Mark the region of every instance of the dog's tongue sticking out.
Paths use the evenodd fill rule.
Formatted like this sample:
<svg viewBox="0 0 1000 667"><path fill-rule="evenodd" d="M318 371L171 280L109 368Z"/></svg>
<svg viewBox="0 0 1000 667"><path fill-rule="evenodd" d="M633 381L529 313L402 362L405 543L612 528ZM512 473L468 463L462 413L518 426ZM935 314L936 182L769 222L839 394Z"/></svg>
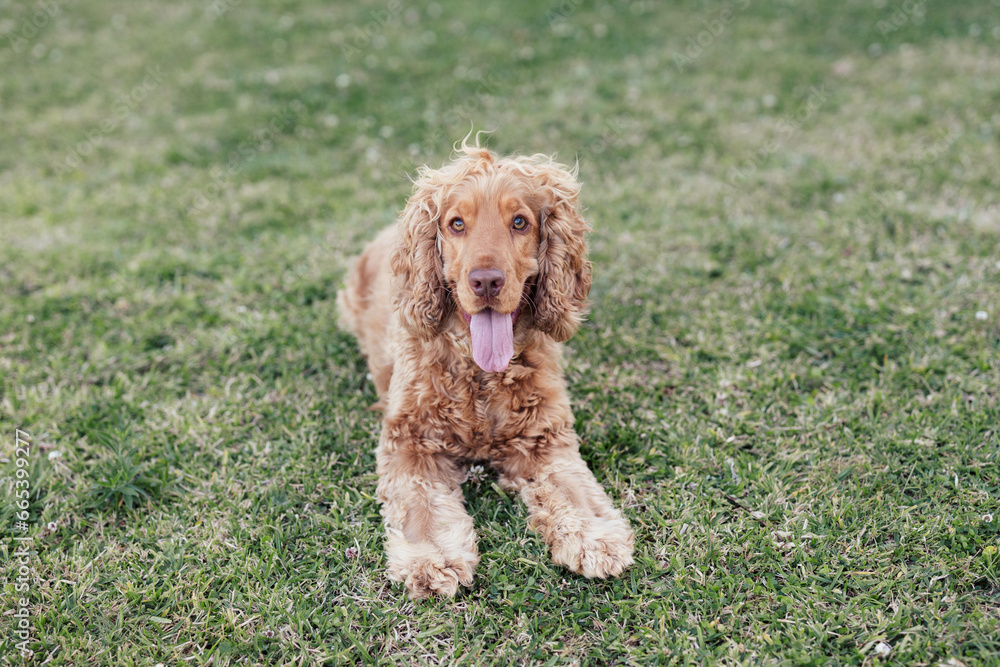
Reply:
<svg viewBox="0 0 1000 667"><path fill-rule="evenodd" d="M504 371L513 355L513 314L502 314L489 308L486 308L471 316L470 327L473 353L473 357L476 363L482 370L490 372L499 372Z"/></svg>

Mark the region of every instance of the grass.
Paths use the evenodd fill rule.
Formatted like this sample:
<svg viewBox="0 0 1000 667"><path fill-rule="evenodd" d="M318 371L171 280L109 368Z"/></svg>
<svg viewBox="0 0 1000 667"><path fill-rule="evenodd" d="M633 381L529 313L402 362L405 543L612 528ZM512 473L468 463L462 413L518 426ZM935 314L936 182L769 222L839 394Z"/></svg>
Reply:
<svg viewBox="0 0 1000 667"><path fill-rule="evenodd" d="M31 3L6 3L0 23L0 412L5 478L16 476L15 428L29 432L31 664L855 664L994 665L1000 663L1000 198L1000 28L995 3L743 2L382 3L200 2L50 4L51 17ZM386 579L373 459L380 419L366 408L376 398L354 341L336 328L334 301L348 258L397 214L417 164L440 164L473 124L499 152L553 152L580 163L595 272L592 316L567 349L567 372L586 458L637 529L636 565L615 581L587 581L551 564L520 503L488 478L465 488L483 554L475 585L452 600L412 603ZM14 615L18 605L14 486L4 483L0 656L19 663Z"/></svg>

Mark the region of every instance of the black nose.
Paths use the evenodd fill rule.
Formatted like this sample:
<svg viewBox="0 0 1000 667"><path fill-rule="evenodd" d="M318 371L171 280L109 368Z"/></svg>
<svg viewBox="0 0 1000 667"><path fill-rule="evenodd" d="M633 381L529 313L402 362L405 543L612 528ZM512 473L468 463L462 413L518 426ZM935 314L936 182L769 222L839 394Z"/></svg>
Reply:
<svg viewBox="0 0 1000 667"><path fill-rule="evenodd" d="M481 297L498 296L505 283L505 275L503 271L496 269L480 269L471 271L468 277L469 284L476 296Z"/></svg>

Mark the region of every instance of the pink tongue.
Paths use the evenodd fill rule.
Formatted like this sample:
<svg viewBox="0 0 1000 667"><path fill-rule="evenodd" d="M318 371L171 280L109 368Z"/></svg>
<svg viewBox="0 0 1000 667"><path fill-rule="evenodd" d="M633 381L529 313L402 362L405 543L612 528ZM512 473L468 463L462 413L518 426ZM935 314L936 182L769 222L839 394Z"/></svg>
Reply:
<svg viewBox="0 0 1000 667"><path fill-rule="evenodd" d="M482 370L490 372L500 372L506 369L509 362L513 355L513 314L501 314L489 308L485 309L471 316L470 325L473 353L474 360Z"/></svg>

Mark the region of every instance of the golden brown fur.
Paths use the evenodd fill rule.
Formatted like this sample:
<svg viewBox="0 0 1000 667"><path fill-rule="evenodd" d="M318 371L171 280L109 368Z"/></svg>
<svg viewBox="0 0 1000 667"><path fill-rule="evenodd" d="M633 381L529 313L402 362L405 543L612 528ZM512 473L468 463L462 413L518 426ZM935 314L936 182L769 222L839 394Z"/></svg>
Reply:
<svg viewBox="0 0 1000 667"><path fill-rule="evenodd" d="M473 523L465 509L461 488L470 461L488 461L499 473L502 486L520 493L529 510L532 524L550 547L553 560L587 577L615 576L632 563L633 532L581 459L561 363L561 343L574 334L584 314L591 276L584 240L589 227L579 213L576 174L542 156L503 158L463 143L460 157L440 170L423 169L398 223L382 231L358 259L339 298L342 323L358 338L379 394L384 420L377 456L379 498L386 527L389 577L404 582L413 597L454 595L459 584L470 585L479 560ZM484 372L473 359L468 315L489 308L513 316L513 357L503 372ZM478 269L502 271L506 280L498 294L476 294L469 276Z"/></svg>

